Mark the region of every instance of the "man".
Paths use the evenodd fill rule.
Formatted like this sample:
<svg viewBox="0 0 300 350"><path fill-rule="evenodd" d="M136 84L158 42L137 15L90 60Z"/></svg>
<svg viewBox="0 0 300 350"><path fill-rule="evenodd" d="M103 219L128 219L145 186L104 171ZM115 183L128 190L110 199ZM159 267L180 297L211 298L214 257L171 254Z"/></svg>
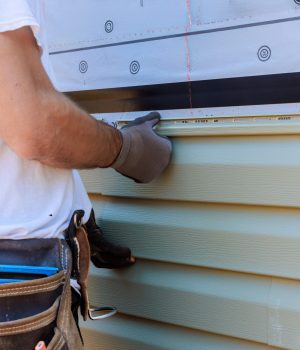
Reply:
<svg viewBox="0 0 300 350"><path fill-rule="evenodd" d="M76 250L84 238L66 236L66 230L69 226L69 234L74 228L70 222L76 210L81 210L82 222L85 226L91 248L92 259L96 266L112 268L129 265L134 262L129 249L111 244L104 238L102 232L95 224L91 205L77 172L73 169L114 167L118 172L139 182L149 182L158 176L168 164L172 146L168 139L159 136L151 129L159 120L159 113L151 113L143 118L139 118L121 131L96 120L81 109L54 88L49 77L53 78L46 45L40 0L0 0L0 189L1 214L0 219L0 252L1 240L11 246L11 240L22 242L22 246L26 246L25 240L33 239L33 244L39 246L39 242L58 238L73 241L73 256L80 253ZM67 334L62 329L62 338L69 349L81 349ZM0 344L5 344L6 349L14 348L13 338L1 342L1 326L0 328ZM75 274L73 273L73 284L76 288ZM26 350L28 346L23 343L22 349ZM6 262L4 253L2 261ZM84 259L80 262L85 264Z"/></svg>

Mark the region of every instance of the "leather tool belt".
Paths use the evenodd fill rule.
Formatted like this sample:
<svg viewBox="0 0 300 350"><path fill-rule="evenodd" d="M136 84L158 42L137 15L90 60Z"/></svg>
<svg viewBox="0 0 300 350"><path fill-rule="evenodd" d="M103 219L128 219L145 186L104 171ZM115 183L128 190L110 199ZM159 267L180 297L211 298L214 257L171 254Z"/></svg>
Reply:
<svg viewBox="0 0 300 350"><path fill-rule="evenodd" d="M34 269L49 268L55 268L56 273L50 275L27 278L19 272L12 275L0 273L0 324L0 349L7 350L34 350L39 341L44 341L47 346L47 350L84 350L79 330L71 311L72 297L70 282L70 278L76 278L81 287L81 312L85 320L89 314L89 303L86 288L90 257L90 251L86 233L84 228L81 224L81 219L84 211L76 211L66 232L66 240L54 239L0 240L0 266L8 267L15 266ZM5 282L8 278L12 278L9 283Z"/></svg>

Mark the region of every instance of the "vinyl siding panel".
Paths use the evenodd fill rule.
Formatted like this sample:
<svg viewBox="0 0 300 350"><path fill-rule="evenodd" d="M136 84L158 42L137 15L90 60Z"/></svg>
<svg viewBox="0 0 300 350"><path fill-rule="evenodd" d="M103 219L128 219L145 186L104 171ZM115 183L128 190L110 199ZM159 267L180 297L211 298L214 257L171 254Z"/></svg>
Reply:
<svg viewBox="0 0 300 350"><path fill-rule="evenodd" d="M91 280L90 297L96 305L102 303L116 306L121 313L167 323L245 339L278 346L292 346L300 343L300 332L298 327L300 320L300 283L273 278L192 267L146 261L138 261L135 267L122 272L100 271L92 270Z"/></svg>
<svg viewBox="0 0 300 350"><path fill-rule="evenodd" d="M149 184L136 184L130 180L121 176L111 169L99 169L82 172L88 191L92 193L100 193L104 195L141 198L230 203L277 206L287 206L300 207L300 188L299 184L300 172L300 140L298 135L279 135L274 136L198 137L173 137L174 152L170 167L159 179Z"/></svg>
<svg viewBox="0 0 300 350"><path fill-rule="evenodd" d="M182 264L246 272L292 278L300 278L300 256L299 252L300 240L300 217L299 209L292 208L232 205L176 201L141 200L125 198L116 198L92 195L94 208L100 224L104 231L110 234L112 240L117 243L128 244L136 257L160 261L164 261Z"/></svg>
<svg viewBox="0 0 300 350"><path fill-rule="evenodd" d="M173 136L174 152L171 166L161 178L148 185L136 184L110 169L83 171L82 176L92 199L98 220L105 233L115 242L129 245L137 259L136 266L118 271L92 269L90 276L90 298L93 305L115 305L119 310L119 315L108 320L84 324L84 332L89 349L219 349L274 349L300 349L300 256L299 252L300 224L299 155L300 145L298 135L260 135L218 136ZM159 337L150 336L153 329L158 329Z"/></svg>
<svg viewBox="0 0 300 350"><path fill-rule="evenodd" d="M220 336L214 334L208 333L148 320L141 318L130 317L122 315L119 315L112 318L108 319L99 326L99 323L88 321L84 331L86 348L97 350L122 350L126 349L135 350L181 350L183 349L194 350L281 350L282 348L275 347L228 337Z"/></svg>

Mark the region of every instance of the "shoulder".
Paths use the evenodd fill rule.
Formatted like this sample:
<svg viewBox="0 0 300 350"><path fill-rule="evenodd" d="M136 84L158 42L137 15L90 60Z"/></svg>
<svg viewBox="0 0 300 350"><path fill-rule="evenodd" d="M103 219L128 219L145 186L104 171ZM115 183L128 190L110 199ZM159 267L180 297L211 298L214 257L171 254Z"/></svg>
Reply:
<svg viewBox="0 0 300 350"><path fill-rule="evenodd" d="M34 34L38 33L39 27L39 23L37 17L37 9L34 5L34 1L26 0L16 0L10 1L4 0L0 0L0 32L12 31L26 26L30 26Z"/></svg>

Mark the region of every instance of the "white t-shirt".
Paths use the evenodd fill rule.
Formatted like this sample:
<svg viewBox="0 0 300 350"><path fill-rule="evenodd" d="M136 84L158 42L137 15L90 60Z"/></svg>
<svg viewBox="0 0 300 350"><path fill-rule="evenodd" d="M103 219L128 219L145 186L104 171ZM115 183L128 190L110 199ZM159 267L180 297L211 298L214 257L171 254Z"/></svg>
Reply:
<svg viewBox="0 0 300 350"><path fill-rule="evenodd" d="M0 217L0 239L9 239L46 238L62 237L63 230L66 228L74 210L81 209L85 210L84 223L88 219L91 209L91 204L77 171L73 170L59 169L46 166L36 161L22 159L16 154L0 139L0 206L1 210ZM43 49L42 62L49 76L53 80L54 78L47 50L46 34L44 30L44 0L0 0L0 32L16 29L25 26L31 26L38 43ZM1 85L1 89L6 88Z"/></svg>

